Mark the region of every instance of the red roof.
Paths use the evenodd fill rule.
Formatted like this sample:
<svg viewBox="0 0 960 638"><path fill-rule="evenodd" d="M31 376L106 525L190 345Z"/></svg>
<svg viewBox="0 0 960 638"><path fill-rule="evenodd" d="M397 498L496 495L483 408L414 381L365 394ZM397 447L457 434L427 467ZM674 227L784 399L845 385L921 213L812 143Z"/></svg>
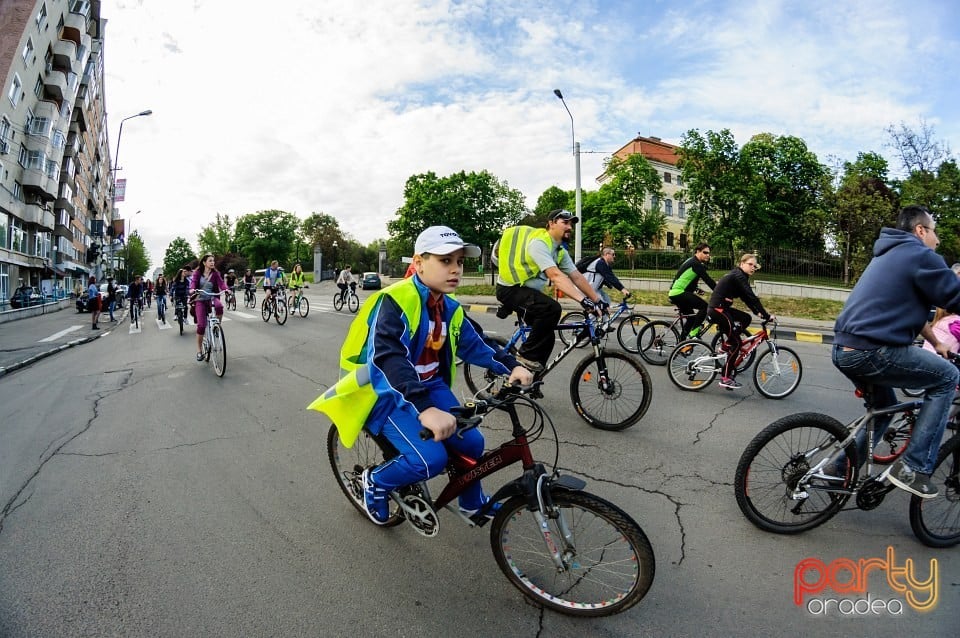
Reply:
<svg viewBox="0 0 960 638"><path fill-rule="evenodd" d="M659 138L655 137L644 137L638 136L629 142L614 153L614 156L623 159L631 155L639 153L649 160L654 161L673 166L677 166L678 160L677 151L679 147L663 141Z"/></svg>

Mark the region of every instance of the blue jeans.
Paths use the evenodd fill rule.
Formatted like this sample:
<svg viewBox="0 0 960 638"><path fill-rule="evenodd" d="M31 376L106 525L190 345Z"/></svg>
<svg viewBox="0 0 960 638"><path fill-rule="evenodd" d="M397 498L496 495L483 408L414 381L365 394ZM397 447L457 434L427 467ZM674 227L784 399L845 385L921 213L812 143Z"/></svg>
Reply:
<svg viewBox="0 0 960 638"><path fill-rule="evenodd" d="M886 346L873 350L846 350L834 344L832 354L833 364L846 376L856 383L874 384L873 407L885 407L897 403L894 387L922 388L926 390L922 407L919 411L909 444L902 458L904 463L911 469L926 474L932 474L950 409L960 376L960 372L954 364L933 353L914 346ZM875 432L884 430L889 419L878 419L875 423Z"/></svg>

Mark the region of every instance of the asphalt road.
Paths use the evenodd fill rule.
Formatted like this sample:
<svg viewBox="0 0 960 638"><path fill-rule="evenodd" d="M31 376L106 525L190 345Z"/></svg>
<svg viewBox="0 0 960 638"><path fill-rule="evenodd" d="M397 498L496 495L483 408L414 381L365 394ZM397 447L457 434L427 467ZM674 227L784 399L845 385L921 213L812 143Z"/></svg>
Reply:
<svg viewBox="0 0 960 638"><path fill-rule="evenodd" d="M326 456L327 420L303 407L336 379L338 349L352 315L332 311L332 284L321 284L308 291L313 306L308 318L291 317L285 326L262 323L257 309L226 314L228 368L223 380L193 360L195 335L160 329L149 312L142 332L131 334L125 322L90 342L71 347L0 378L0 636L453 636L545 636L860 635L956 636L959 630L960 562L957 550L931 550L914 539L907 518L908 498L897 490L874 512L845 511L818 529L796 536L774 536L756 529L740 515L731 489L738 456L754 434L777 417L800 411L825 411L845 421L860 411L849 384L832 368L826 345L791 342L805 364L801 388L782 402L764 399L748 384L735 394L714 386L692 395L672 386L664 369L651 368L655 391L651 407L643 421L621 433L593 430L573 413L566 386L578 354L548 376L543 402L559 429L561 470L587 480L587 489L619 505L640 523L654 546L657 574L648 596L624 615L582 621L532 607L503 577L491 556L487 529L470 529L442 513L438 538L423 539L406 526L386 530L374 527L348 504L335 485ZM918 576L925 577L936 559L939 602L934 610L845 616L835 609L823 616L793 603L795 567L806 557L824 560L884 558L893 546L898 565L911 558ZM23 325L41 339L79 323L89 333L89 316L65 311ZM866 579L871 600L904 599L876 569ZM476 318L490 331L508 332L510 324L487 313ZM489 442L506 435L496 422L484 430ZM819 597L856 600L866 595L825 592ZM552 447L541 441L534 452L552 460Z"/></svg>

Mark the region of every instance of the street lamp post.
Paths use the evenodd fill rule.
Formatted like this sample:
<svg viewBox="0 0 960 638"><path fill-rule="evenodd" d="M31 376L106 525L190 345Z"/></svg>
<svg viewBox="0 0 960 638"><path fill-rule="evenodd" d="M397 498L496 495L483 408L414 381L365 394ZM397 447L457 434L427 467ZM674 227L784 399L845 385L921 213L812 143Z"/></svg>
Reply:
<svg viewBox="0 0 960 638"><path fill-rule="evenodd" d="M576 231L575 242L575 261L579 261L581 256L583 224L582 209L581 179L580 160L580 144L576 141L574 127L574 120L572 114L566 104L560 89L555 89L554 94L560 99L570 118L571 124L571 132L573 144L572 148L575 161L575 214L579 220L579 227Z"/></svg>
<svg viewBox="0 0 960 638"><path fill-rule="evenodd" d="M338 243L336 239L332 243L332 260L331 265L334 271L335 278L337 274L337 253Z"/></svg>
<svg viewBox="0 0 960 638"><path fill-rule="evenodd" d="M148 116L152 114L152 110L148 109L122 119L120 125L118 133L118 138L112 171L113 175L113 182L111 190L111 207L109 221L112 224L115 217L116 191L116 187L117 173L119 169L119 152L124 122L130 119L144 116ZM115 237L111 237L111 264L113 264ZM129 269L127 266L128 276L128 285L129 283Z"/></svg>

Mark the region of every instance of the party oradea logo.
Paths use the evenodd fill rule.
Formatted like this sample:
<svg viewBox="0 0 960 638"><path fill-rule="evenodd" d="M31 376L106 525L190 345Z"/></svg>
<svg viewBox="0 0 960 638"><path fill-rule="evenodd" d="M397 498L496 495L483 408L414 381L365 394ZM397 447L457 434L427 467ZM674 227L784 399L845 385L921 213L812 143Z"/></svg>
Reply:
<svg viewBox="0 0 960 638"><path fill-rule="evenodd" d="M885 558L838 558L828 563L818 558L805 558L796 565L794 572L794 588L793 601L796 606L805 607L809 613L820 616L858 616L903 615L910 610L924 613L932 611L937 606L939 590L938 560L930 559L929 566L917 565L910 557L898 563L894 547L888 545Z"/></svg>

